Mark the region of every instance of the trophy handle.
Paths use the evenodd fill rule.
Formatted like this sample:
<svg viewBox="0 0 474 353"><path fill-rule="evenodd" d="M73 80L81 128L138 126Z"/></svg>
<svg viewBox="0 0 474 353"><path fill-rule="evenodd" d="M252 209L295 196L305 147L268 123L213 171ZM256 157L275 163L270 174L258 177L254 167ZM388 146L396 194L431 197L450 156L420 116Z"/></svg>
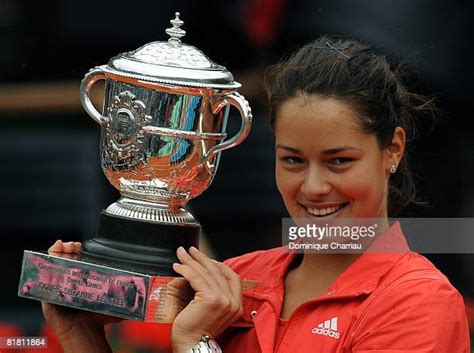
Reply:
<svg viewBox="0 0 474 353"><path fill-rule="evenodd" d="M150 126L148 125L143 127L143 131L149 135L164 136L187 139L190 140L222 140L226 137L226 133L211 133L201 132L187 131L168 128L162 127Z"/></svg>
<svg viewBox="0 0 474 353"><path fill-rule="evenodd" d="M92 87L97 81L105 79L105 75L101 69L95 68L88 72L85 76L81 83L80 90L80 97L81 103L85 110L97 123L101 125L105 119L95 108L92 103L90 99L90 91Z"/></svg>
<svg viewBox="0 0 474 353"><path fill-rule="evenodd" d="M229 104L237 108L241 115L242 121L240 129L236 135L229 139L213 147L206 153L205 157L208 161L219 152L232 148L240 144L249 134L252 122L252 116L251 109L247 100L243 96L236 92L235 92L211 98L211 109L214 114L218 113Z"/></svg>

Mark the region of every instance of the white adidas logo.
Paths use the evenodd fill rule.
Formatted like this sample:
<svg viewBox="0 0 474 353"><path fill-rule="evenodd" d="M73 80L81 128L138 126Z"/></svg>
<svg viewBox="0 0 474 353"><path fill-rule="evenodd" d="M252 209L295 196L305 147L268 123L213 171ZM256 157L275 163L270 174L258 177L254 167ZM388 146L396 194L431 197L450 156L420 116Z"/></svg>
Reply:
<svg viewBox="0 0 474 353"><path fill-rule="evenodd" d="M334 317L318 325L317 327L313 328L312 333L331 337L337 339L340 337L340 333L338 332L337 325L338 317Z"/></svg>

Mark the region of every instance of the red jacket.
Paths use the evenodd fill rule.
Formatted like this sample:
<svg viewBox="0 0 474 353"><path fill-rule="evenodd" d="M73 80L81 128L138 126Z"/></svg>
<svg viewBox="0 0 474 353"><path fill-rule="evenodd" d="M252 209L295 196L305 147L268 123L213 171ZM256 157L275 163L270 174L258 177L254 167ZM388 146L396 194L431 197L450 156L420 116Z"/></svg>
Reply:
<svg viewBox="0 0 474 353"><path fill-rule="evenodd" d="M300 305L292 314L280 332L279 345L275 342L284 292L283 279L287 269L297 254L285 252L280 248L256 252L226 261L229 266L244 278L261 281L259 285L244 293L244 317L235 326L228 329L219 341L224 353L276 352L283 353L370 353L470 353L468 327L462 297L443 274L424 257L409 250L399 224L395 223L381 237L389 235L401 244L399 252L387 254L366 253L357 258L337 279L325 294Z"/></svg>

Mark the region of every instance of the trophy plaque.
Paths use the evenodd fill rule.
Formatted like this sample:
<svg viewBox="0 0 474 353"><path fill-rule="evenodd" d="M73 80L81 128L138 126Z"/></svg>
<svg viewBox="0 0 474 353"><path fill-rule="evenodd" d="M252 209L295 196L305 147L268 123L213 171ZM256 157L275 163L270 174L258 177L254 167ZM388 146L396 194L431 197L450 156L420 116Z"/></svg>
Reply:
<svg viewBox="0 0 474 353"><path fill-rule="evenodd" d="M181 39L185 34L182 23L177 12L175 19L171 20L172 27L167 29L169 40L149 43L133 51L120 54L112 58L108 64L94 68L85 75L80 88L81 103L86 111L101 127L100 152L102 168L107 179L121 194L120 199L109 206L101 213L97 235L83 243L82 250L77 258L68 258L25 250L19 288L19 296L130 319L152 322L171 322L193 295L186 281L173 271L172 264L177 261L176 252L178 247L198 246L200 226L191 213L185 209L187 201L199 195L210 185L217 170L221 151L235 147L245 139L250 131L252 116L248 102L237 91L240 85L226 68L213 62L195 47L182 43ZM95 109L89 97L91 87L99 80L105 80L105 94L102 114ZM241 118L241 127L235 136L228 138L225 133L230 105L238 108ZM244 288L254 285L250 282L244 282Z"/></svg>

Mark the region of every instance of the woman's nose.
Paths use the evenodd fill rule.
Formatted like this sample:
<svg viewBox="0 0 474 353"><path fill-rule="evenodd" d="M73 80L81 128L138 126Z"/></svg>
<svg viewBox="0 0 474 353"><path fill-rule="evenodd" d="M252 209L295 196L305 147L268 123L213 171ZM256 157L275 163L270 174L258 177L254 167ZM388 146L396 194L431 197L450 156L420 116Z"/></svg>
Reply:
<svg viewBox="0 0 474 353"><path fill-rule="evenodd" d="M301 193L309 200L313 200L319 198L320 196L329 194L331 190L331 184L325 172L319 167L314 166L310 166L308 169L302 184L301 187Z"/></svg>

